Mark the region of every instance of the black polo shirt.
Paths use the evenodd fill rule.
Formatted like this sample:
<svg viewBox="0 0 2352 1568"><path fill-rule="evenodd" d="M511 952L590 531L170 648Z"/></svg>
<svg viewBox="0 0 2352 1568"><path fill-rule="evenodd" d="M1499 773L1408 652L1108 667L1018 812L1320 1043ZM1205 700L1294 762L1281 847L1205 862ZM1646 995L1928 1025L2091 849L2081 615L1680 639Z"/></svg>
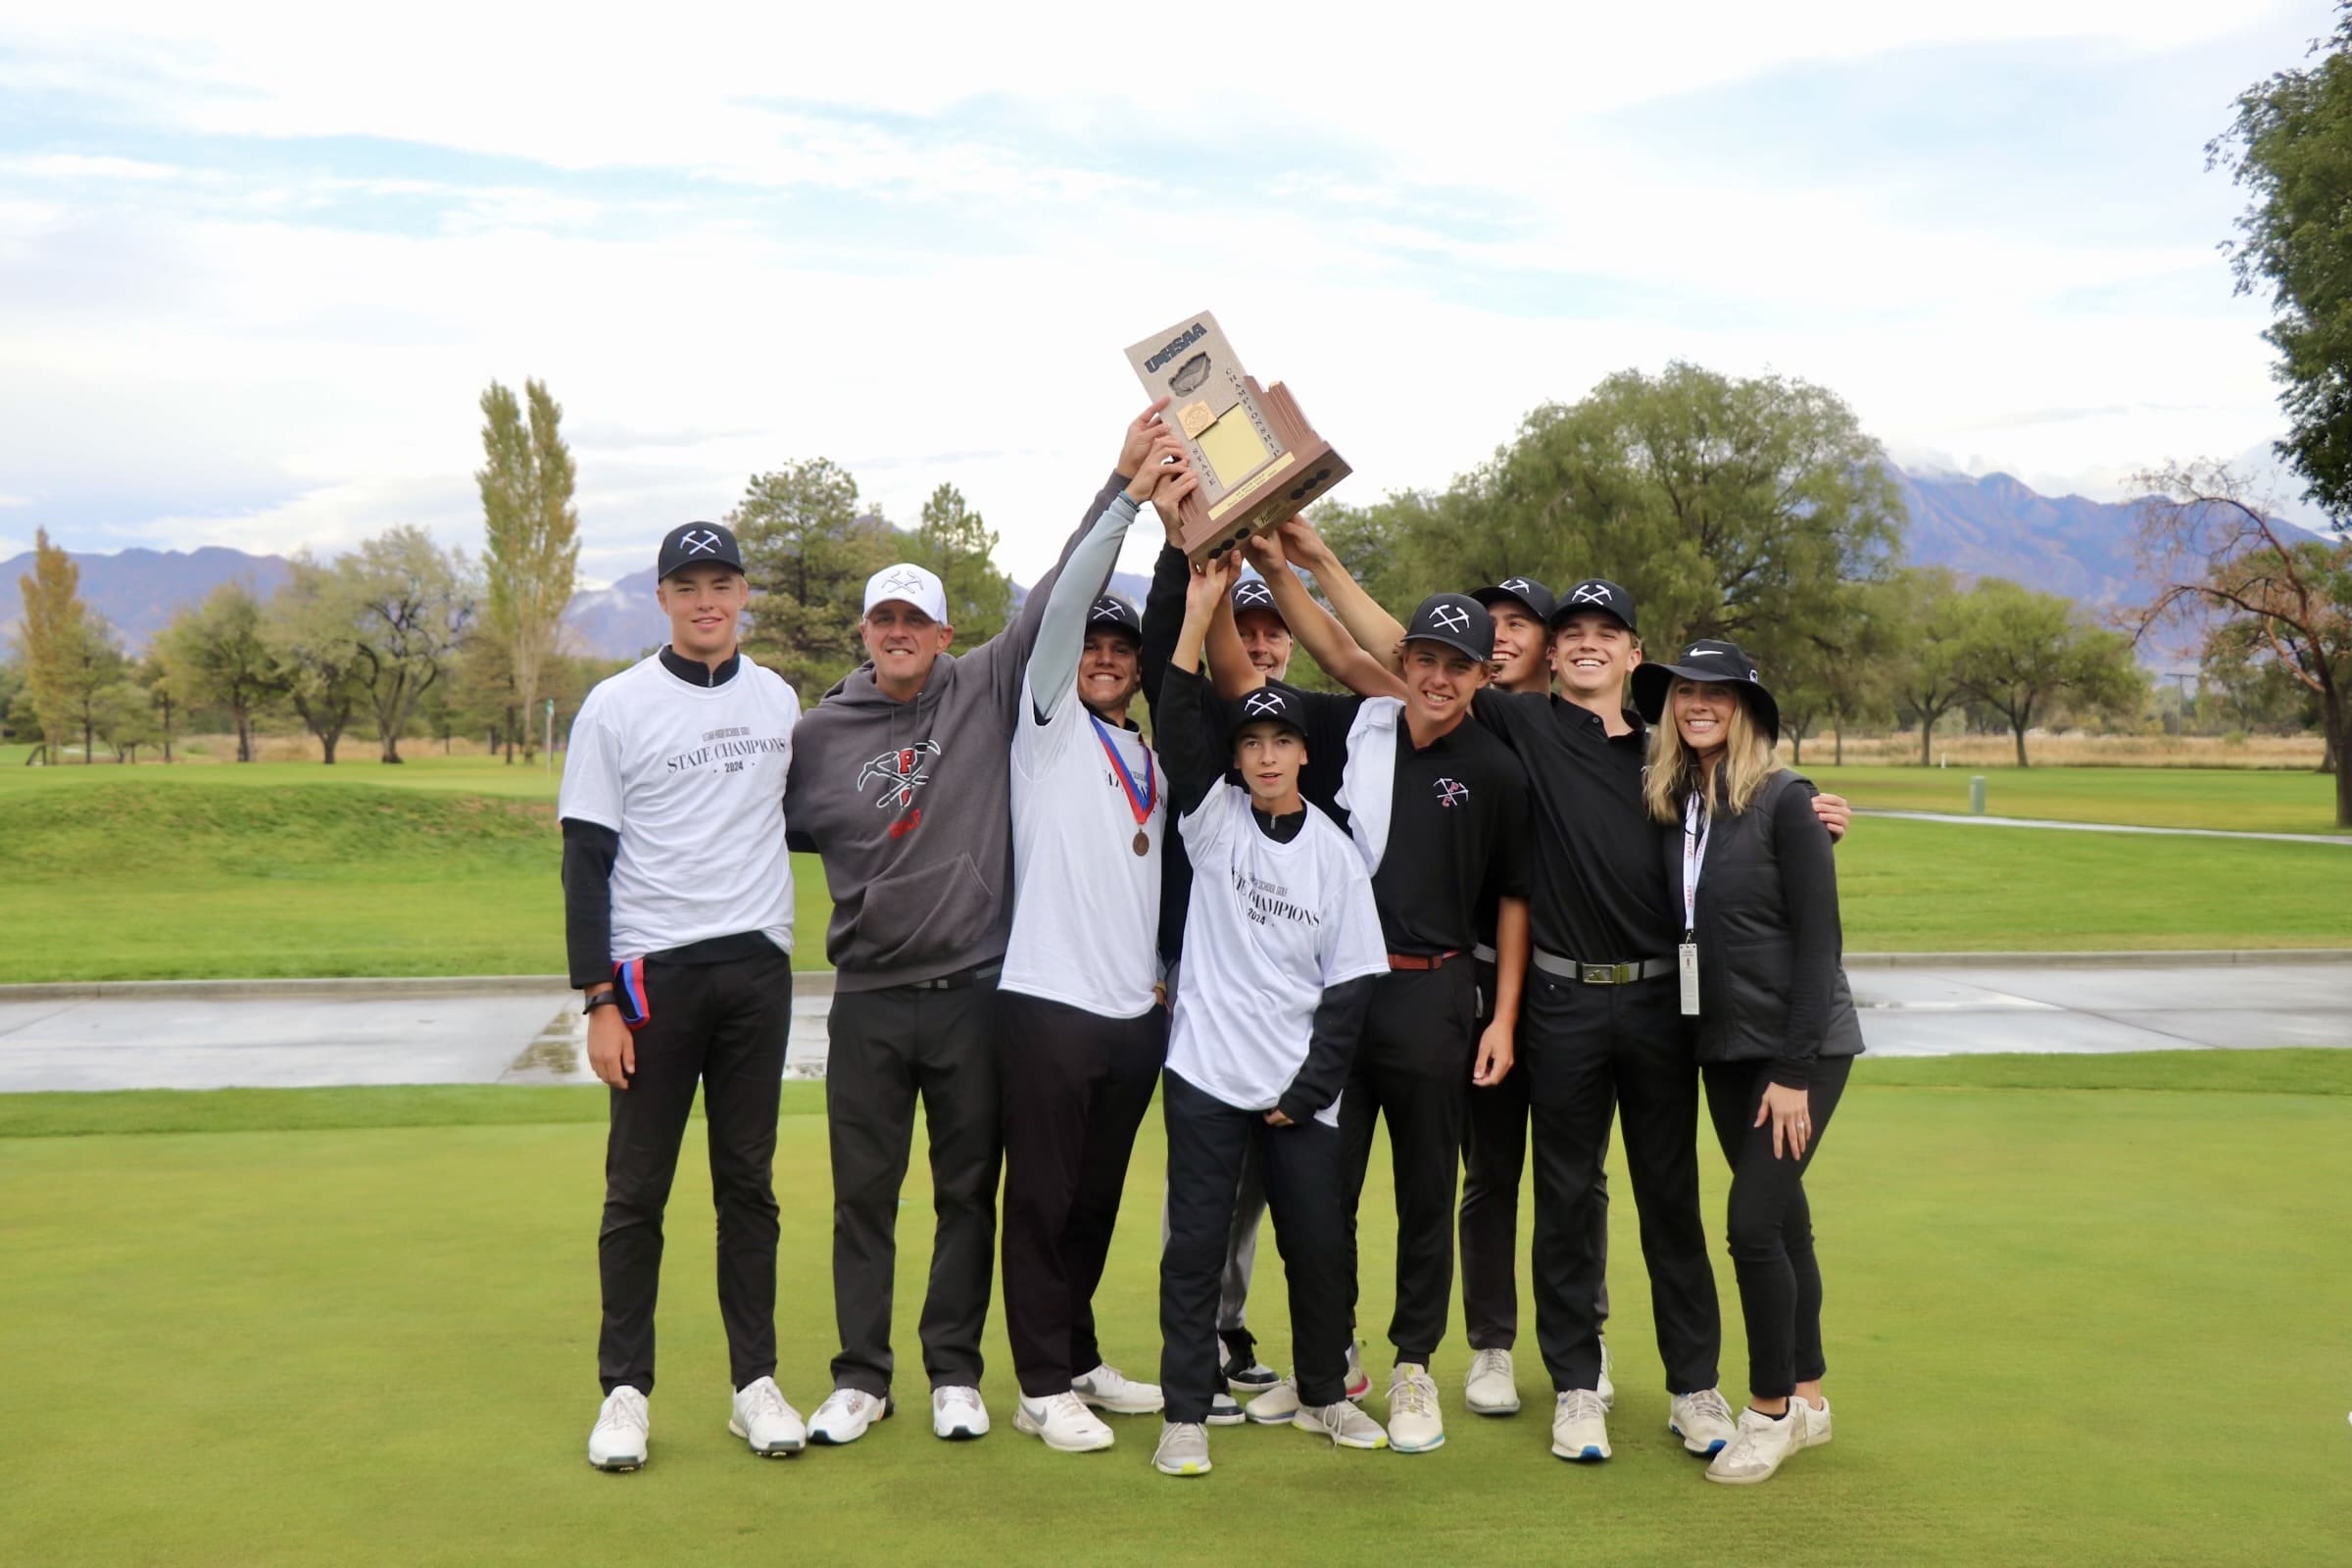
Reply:
<svg viewBox="0 0 2352 1568"><path fill-rule="evenodd" d="M1423 749L1413 746L1407 720L1399 713L1391 781L1390 823L1381 863L1371 881L1389 951L1409 956L1469 952L1482 937L1481 908L1489 901L1527 895L1532 822L1525 770L1510 750L1469 717ZM1360 696L1304 693L1309 761L1301 776L1301 794L1346 827L1349 816L1335 802L1348 762L1347 740L1366 700Z"/></svg>
<svg viewBox="0 0 2352 1568"><path fill-rule="evenodd" d="M1659 838L1664 829L1649 818L1641 799L1648 736L1637 716L1629 712L1630 733L1610 738L1600 716L1555 696L1502 693L1490 688L1475 695L1475 719L1512 748L1523 766L1533 810L1534 868L1528 893L1534 946L1579 962L1616 962L1672 956L1679 938L1679 915L1670 908Z"/></svg>

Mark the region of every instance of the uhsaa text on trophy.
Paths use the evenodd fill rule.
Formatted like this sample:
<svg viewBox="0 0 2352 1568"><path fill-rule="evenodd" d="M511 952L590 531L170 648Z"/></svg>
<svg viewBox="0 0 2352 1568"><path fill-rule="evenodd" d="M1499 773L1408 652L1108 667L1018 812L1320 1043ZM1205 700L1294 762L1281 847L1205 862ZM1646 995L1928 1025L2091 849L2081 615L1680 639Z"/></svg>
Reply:
<svg viewBox="0 0 2352 1568"><path fill-rule="evenodd" d="M1152 397L1172 399L1164 418L1185 438L1200 484L1179 507L1183 550L1197 563L1276 525L1324 496L1352 470L1344 459L1314 431L1282 382L1263 388L1244 368L1212 315L1204 311L1126 350L1127 356Z"/></svg>

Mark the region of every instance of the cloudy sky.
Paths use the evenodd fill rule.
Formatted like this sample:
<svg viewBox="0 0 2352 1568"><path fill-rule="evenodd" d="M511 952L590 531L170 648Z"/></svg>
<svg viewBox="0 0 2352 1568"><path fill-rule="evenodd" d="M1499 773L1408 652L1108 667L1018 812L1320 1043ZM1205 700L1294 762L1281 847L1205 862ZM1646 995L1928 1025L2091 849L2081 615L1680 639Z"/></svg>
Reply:
<svg viewBox="0 0 2352 1568"><path fill-rule="evenodd" d="M1671 359L1807 377L1839 391L1898 460L2111 497L2144 464L2258 449L2279 432L2260 301L2237 299L2217 247L2241 200L2202 157L2242 86L2298 61L2331 17L2318 0L1981 0L1964 7L1865 4L1364 8L1343 28L1330 5L1211 8L1192 31L1180 7L660 7L628 13L424 3L372 7L0 2L0 556L26 546L38 524L74 550L217 545L332 551L398 521L477 546L478 391L537 374L560 398L580 467L585 575L600 582L646 564L661 529L727 510L752 472L820 454L850 466L869 502L907 521L936 483L956 482L1004 536L999 559L1026 581L1077 520L1141 396L1120 349L1205 306L1262 380L1284 379L1357 470L1343 498L1443 484L1506 439L1529 407Z"/></svg>

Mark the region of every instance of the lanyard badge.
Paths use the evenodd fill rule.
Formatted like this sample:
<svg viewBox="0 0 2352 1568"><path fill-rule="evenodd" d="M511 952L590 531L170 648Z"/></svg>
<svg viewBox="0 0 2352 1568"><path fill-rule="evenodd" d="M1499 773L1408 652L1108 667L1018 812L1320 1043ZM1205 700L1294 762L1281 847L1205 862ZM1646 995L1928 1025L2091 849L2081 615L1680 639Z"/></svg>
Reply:
<svg viewBox="0 0 2352 1568"><path fill-rule="evenodd" d="M1686 805L1683 843L1683 899L1686 917L1684 939L1678 948L1678 976L1680 992L1680 1012L1687 1017L1700 1014L1698 953L1695 937L1695 903L1698 880L1711 828L1711 819L1704 811L1700 801L1695 794Z"/></svg>

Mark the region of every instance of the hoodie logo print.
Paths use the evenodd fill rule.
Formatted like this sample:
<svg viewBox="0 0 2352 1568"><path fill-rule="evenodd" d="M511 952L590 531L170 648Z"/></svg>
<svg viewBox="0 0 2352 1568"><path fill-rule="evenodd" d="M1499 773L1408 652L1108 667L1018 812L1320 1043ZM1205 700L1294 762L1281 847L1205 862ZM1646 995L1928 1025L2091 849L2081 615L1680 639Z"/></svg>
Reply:
<svg viewBox="0 0 2352 1568"><path fill-rule="evenodd" d="M896 808L903 810L911 804L917 791L929 782L929 760L942 755L942 749L936 741L927 740L910 747L885 752L863 763L855 785L859 793L870 779L882 779L885 787L876 802L877 808Z"/></svg>

